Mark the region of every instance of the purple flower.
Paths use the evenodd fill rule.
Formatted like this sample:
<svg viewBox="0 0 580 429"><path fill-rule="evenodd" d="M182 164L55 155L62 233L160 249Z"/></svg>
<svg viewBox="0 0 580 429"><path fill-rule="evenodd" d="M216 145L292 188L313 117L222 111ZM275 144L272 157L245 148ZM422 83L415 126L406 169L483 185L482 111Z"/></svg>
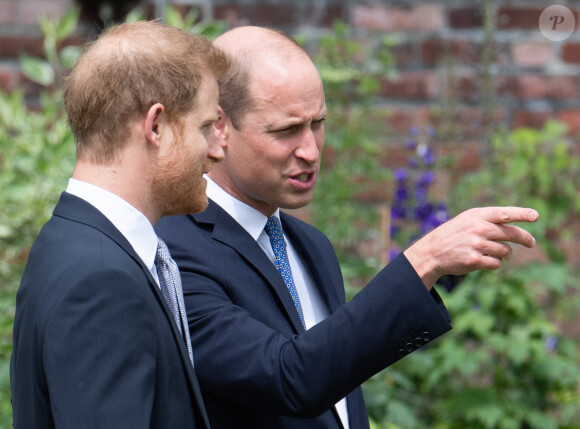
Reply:
<svg viewBox="0 0 580 429"><path fill-rule="evenodd" d="M407 199L408 197L408 192L406 188L404 187L400 187L396 189L396 200L401 201L403 201Z"/></svg>
<svg viewBox="0 0 580 429"><path fill-rule="evenodd" d="M415 189L415 191L414 196L415 194L415 199L419 201L423 201L426 199L427 193L427 188L426 188L422 186L417 186Z"/></svg>
<svg viewBox="0 0 580 429"><path fill-rule="evenodd" d="M406 210L404 206L399 202L395 202L391 208L391 217L393 220L406 218Z"/></svg>
<svg viewBox="0 0 580 429"><path fill-rule="evenodd" d="M401 249L396 246L392 246L389 250L389 261L391 261L393 260L400 254L401 250Z"/></svg>
<svg viewBox="0 0 580 429"><path fill-rule="evenodd" d="M430 165L434 164L435 160L435 157L433 151L430 147L428 147L423 157L423 162L424 160L425 165Z"/></svg>
<svg viewBox="0 0 580 429"><path fill-rule="evenodd" d="M422 187L427 187L432 184L435 180L435 173L431 171L425 171L420 177L417 182L416 185Z"/></svg>
<svg viewBox="0 0 580 429"><path fill-rule="evenodd" d="M450 216L445 204L441 203L437 206L437 208L434 215L439 223L439 224L443 224L444 223L450 219Z"/></svg>
<svg viewBox="0 0 580 429"><path fill-rule="evenodd" d="M405 147L410 150L415 150L417 146L417 142L413 139L407 139L405 142Z"/></svg>
<svg viewBox="0 0 580 429"><path fill-rule="evenodd" d="M416 135L418 135L420 132L420 128L417 126L412 126L410 127L409 128L409 134L413 136Z"/></svg>
<svg viewBox="0 0 580 429"><path fill-rule="evenodd" d="M394 176L396 181L399 182L404 182L407 178L408 177L407 170L403 168L397 168L399 169L395 170Z"/></svg>
<svg viewBox="0 0 580 429"><path fill-rule="evenodd" d="M426 220L430 219L430 215L432 214L433 208L432 204L428 202L424 201L421 201L417 206L415 210L415 215L417 219L422 220Z"/></svg>
<svg viewBox="0 0 580 429"><path fill-rule="evenodd" d="M436 135L436 131L435 128L431 127L428 127L427 130L427 135L431 138L432 138Z"/></svg>
<svg viewBox="0 0 580 429"><path fill-rule="evenodd" d="M557 337L553 336L549 336L545 342L546 350L551 353L552 352L554 352L557 345L558 341Z"/></svg>

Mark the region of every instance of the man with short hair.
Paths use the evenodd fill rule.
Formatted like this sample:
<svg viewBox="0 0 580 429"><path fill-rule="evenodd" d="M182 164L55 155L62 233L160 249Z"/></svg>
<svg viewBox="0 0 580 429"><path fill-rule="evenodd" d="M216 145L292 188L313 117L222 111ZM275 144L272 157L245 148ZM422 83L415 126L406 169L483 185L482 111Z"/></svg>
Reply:
<svg viewBox="0 0 580 429"><path fill-rule="evenodd" d="M207 189L211 202L205 213L165 218L157 227L158 234L167 242L181 270L193 344L196 351L200 384L213 429L274 428L368 428L369 424L360 384L387 366L451 329L449 316L433 285L440 275L499 268L512 252L504 241L512 241L530 247L534 244L533 236L507 222L536 220L538 215L534 210L519 208L491 208L468 210L424 237L388 265L346 305L340 267L330 242L320 231L279 210L300 208L311 202L320 165L320 155L324 141L324 121L327 114L321 78L309 57L295 42L277 31L255 27L241 27L225 33L214 42L230 56L232 71L220 80L220 118L215 124L215 137L225 152L225 160L210 172Z"/></svg>
<svg viewBox="0 0 580 429"><path fill-rule="evenodd" d="M77 143L77 163L67 188L33 246L17 295L11 372L14 428L156 428L160 429L209 428L193 365L195 351L191 351L179 274L163 242L157 238L153 226L163 215L198 212L207 207L204 174L210 171L214 163L223 160L223 149L208 140L218 113L218 89L216 79L228 69L228 59L206 39L153 21L114 26L88 47L67 79L64 99L70 125Z"/></svg>

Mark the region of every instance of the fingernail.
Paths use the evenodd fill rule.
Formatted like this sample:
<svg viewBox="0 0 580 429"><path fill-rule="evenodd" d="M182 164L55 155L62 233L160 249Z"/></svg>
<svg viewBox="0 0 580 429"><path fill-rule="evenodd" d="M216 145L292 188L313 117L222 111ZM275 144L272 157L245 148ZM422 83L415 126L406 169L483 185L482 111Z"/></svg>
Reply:
<svg viewBox="0 0 580 429"><path fill-rule="evenodd" d="M537 220L539 215L538 214L536 211L531 211L529 215L529 220L533 222L533 221Z"/></svg>

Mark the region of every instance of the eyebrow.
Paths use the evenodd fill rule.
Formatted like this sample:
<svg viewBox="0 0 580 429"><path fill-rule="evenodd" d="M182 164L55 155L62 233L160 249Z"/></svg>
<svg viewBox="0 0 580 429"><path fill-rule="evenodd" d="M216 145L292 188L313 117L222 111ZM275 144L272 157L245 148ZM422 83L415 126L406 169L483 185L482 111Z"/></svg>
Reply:
<svg viewBox="0 0 580 429"><path fill-rule="evenodd" d="M272 132L283 129L305 124L307 121L300 118L292 118L290 119L281 121L274 124L269 124L264 127L267 132ZM327 111L325 110L319 115L314 119L310 122L317 122L325 119L327 115Z"/></svg>

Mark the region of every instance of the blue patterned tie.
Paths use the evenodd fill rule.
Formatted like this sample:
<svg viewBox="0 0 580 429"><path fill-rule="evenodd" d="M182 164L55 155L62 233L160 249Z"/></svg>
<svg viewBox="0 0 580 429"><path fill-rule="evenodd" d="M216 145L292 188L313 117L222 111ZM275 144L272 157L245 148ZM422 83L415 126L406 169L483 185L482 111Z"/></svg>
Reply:
<svg viewBox="0 0 580 429"><path fill-rule="evenodd" d="M305 323L302 309L297 291L295 286L289 261L286 249L286 244L279 219L275 215L268 218L265 230L269 237L270 241L275 257L275 264L277 269L280 273L290 293L297 311L300 317L303 327L305 327Z"/></svg>
<svg viewBox="0 0 580 429"><path fill-rule="evenodd" d="M157 256L156 254L155 262L160 282L160 288L167 303L176 321L179 331L184 338L188 351L190 359L193 366L193 354L188 325L184 302L181 280L178 268L175 262L172 258L166 245L163 240L158 239Z"/></svg>

